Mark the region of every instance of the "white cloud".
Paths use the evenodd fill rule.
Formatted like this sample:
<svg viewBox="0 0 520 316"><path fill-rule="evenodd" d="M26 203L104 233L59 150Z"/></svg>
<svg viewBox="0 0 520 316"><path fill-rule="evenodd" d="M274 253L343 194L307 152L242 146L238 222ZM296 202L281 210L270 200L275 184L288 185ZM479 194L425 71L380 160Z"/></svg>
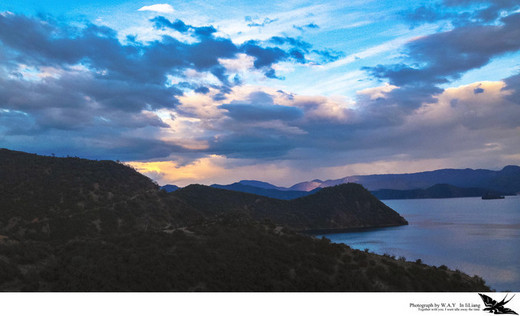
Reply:
<svg viewBox="0 0 520 316"><path fill-rule="evenodd" d="M357 94L363 96L367 96L370 100L374 100L380 98L384 98L386 93L388 93L395 89L399 87L386 83L382 86L375 87L369 88L367 88L357 92Z"/></svg>
<svg viewBox="0 0 520 316"><path fill-rule="evenodd" d="M150 11L162 13L173 13L174 11L173 7L171 5L167 4L157 4L149 6L144 6L137 10L140 11Z"/></svg>

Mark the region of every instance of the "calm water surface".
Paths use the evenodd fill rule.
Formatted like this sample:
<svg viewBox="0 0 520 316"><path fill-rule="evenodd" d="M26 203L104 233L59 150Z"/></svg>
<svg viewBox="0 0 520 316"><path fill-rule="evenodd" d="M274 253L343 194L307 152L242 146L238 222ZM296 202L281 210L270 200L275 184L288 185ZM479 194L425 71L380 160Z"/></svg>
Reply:
<svg viewBox="0 0 520 316"><path fill-rule="evenodd" d="M421 259L425 263L438 266L443 264L452 269L458 269L470 275L481 275L490 287L499 291L509 290L520 291L520 195L498 200L484 200L476 198L394 200L382 201L398 212L409 221L409 226L394 227L357 232L323 235L334 242L347 244L353 248L362 250L367 248L372 252L406 257L407 261Z"/></svg>

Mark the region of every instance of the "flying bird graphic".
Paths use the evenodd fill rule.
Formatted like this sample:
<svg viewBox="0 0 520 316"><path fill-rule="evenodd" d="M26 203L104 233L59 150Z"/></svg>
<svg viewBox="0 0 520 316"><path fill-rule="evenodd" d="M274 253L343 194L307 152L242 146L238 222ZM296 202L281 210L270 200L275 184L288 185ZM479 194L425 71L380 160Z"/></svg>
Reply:
<svg viewBox="0 0 520 316"><path fill-rule="evenodd" d="M490 297L486 295L482 294L479 293L479 294L483 301L486 308L482 309L485 311L489 311L490 313L499 314L514 314L518 315L516 312L508 308L504 307L504 305L508 303L514 296L514 295L508 300L506 302L507 294L506 295L502 301L498 302L494 300Z"/></svg>

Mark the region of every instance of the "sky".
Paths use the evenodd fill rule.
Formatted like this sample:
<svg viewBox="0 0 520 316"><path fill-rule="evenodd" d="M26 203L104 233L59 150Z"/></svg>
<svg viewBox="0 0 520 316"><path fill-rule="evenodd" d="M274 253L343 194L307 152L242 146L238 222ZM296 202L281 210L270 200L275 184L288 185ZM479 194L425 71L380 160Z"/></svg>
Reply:
<svg viewBox="0 0 520 316"><path fill-rule="evenodd" d="M415 172L445 168L474 168L499 169L508 164L520 164L520 2L514 0L365 1L157 1L45 1L21 0L0 2L0 147L47 155L120 160L162 184L226 184L248 178L285 186L313 179L336 179L351 175Z"/></svg>

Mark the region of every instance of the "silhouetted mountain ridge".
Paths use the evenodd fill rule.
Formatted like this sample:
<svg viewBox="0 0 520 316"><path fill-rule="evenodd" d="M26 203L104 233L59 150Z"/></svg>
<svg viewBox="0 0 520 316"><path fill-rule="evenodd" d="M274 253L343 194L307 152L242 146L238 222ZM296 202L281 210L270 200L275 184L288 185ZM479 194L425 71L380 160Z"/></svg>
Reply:
<svg viewBox="0 0 520 316"><path fill-rule="evenodd" d="M181 187L179 187L175 185L167 184L169 185L165 185L161 187L161 189L167 192L172 192L177 190Z"/></svg>
<svg viewBox="0 0 520 316"><path fill-rule="evenodd" d="M477 192L494 192L503 195L513 195L520 192L520 166L509 165L498 171L482 169L442 169L417 173L401 174L385 174L350 176L338 179L324 181L317 179L310 181L297 183L289 188L276 186L266 182L251 180L244 180L228 185L222 185L214 184L213 187L256 194L269 197L288 200L313 194L319 189L346 183L359 183L379 197L403 196L403 198L425 198L430 197L441 198L478 196ZM432 187L443 184L452 186L450 190L434 193Z"/></svg>
<svg viewBox="0 0 520 316"><path fill-rule="evenodd" d="M437 184L447 184L463 188L480 188L510 193L520 192L520 167L516 166L507 166L499 171L495 171L483 169L443 169L423 172L403 174L389 174L367 175L350 176L333 180L328 180L319 182L313 181L299 183L291 187L293 189L299 189L304 190L313 189L317 187L326 187L351 182L360 184L371 191L375 191L383 189L402 190L425 189Z"/></svg>
<svg viewBox="0 0 520 316"><path fill-rule="evenodd" d="M278 189L270 189L254 186L243 184L250 182L242 181L228 185L221 185L215 184L211 185L211 187L223 189L248 193L255 194L278 199L289 200L305 196L312 194L321 189L321 187L311 191L296 191L274 186L270 186Z"/></svg>
<svg viewBox="0 0 520 316"><path fill-rule="evenodd" d="M258 188L267 189L271 189L284 191L289 190L288 188L276 186L271 184L267 182L260 181L254 180L242 180L237 183L239 184Z"/></svg>

